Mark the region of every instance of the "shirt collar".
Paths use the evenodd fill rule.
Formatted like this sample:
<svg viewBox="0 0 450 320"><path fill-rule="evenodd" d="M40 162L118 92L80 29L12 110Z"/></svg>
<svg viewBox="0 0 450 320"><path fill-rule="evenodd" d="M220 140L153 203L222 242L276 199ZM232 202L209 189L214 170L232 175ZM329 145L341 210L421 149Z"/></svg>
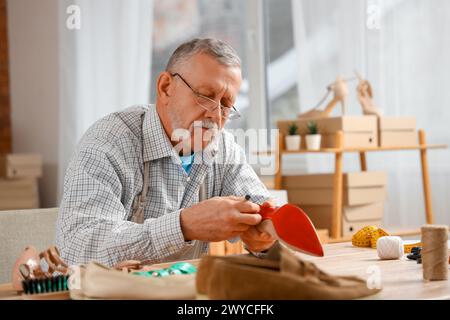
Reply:
<svg viewBox="0 0 450 320"><path fill-rule="evenodd" d="M158 114L155 105L150 105L146 112L144 116L143 131L143 153L144 161L150 161L166 157L177 157L176 151L174 149L165 131L161 122Z"/></svg>

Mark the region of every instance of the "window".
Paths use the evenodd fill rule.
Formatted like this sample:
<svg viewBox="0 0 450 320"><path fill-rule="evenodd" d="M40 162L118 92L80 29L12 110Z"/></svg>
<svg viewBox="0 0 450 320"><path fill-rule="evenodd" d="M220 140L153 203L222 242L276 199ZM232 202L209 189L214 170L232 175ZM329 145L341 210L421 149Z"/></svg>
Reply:
<svg viewBox="0 0 450 320"><path fill-rule="evenodd" d="M229 122L226 127L247 129L248 109L248 85L247 74L246 33L242 31L246 29L246 1L220 0L212 1L202 0L194 1L174 0L167 0L163 1L156 1L154 5L154 20L152 62L152 80L151 101L155 102L156 96L154 88L159 73L163 71L171 54L180 43L196 37L204 38L211 37L220 39L228 43L236 50L242 61L243 84L235 105L242 115L240 119Z"/></svg>
<svg viewBox="0 0 450 320"><path fill-rule="evenodd" d="M268 109L267 128L276 128L276 120L294 118L298 113L298 104L297 81L296 70L297 72L297 61L294 43L294 35L291 0L280 0L274 1L268 0L264 0L264 24L265 46L266 50L265 54L266 66L267 92Z"/></svg>

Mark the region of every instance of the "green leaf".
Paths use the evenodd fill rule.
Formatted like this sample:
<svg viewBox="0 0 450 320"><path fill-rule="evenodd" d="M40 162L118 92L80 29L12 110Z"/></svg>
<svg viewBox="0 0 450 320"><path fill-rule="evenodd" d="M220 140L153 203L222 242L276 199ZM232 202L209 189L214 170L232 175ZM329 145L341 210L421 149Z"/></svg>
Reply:
<svg viewBox="0 0 450 320"><path fill-rule="evenodd" d="M289 135L297 135L298 133L298 127L296 123L294 121L289 127L288 129Z"/></svg>

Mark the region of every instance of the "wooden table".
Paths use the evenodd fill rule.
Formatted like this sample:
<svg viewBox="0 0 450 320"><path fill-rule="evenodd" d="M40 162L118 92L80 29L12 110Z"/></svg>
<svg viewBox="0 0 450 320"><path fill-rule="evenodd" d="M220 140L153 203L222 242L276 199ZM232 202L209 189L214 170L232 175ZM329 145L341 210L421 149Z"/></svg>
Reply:
<svg viewBox="0 0 450 320"><path fill-rule="evenodd" d="M298 253L298 256L306 260L314 262L317 266L327 273L335 275L355 275L367 280L372 277L380 276L380 282L383 289L379 294L368 297L368 299L450 299L450 280L425 282L422 277L422 265L406 258L406 256L401 260L379 260L375 249L367 248L359 248L352 246L350 242L332 244L324 245L325 257L313 257ZM22 299L12 289L11 284L0 284L0 299ZM153 266L156 268L166 267L172 263ZM198 261L189 261L195 263Z"/></svg>
<svg viewBox="0 0 450 320"><path fill-rule="evenodd" d="M303 254L297 254L301 258L315 263L320 269L330 274L337 275L354 275L367 280L371 277L376 277L378 272L380 276L382 291L375 295L369 297L366 299L450 299L450 280L436 281L427 282L423 280L422 269L422 264L418 264L414 261L406 258L406 254L401 260L379 260L376 249L355 247L349 242L330 244L324 246L325 256L321 258L308 256Z"/></svg>

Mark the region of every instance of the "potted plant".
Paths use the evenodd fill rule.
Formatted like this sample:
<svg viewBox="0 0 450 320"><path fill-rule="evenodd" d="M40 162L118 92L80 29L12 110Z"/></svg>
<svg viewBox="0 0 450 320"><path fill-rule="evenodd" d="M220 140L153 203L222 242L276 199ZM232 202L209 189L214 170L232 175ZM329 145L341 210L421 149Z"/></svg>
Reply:
<svg viewBox="0 0 450 320"><path fill-rule="evenodd" d="M307 129L308 133L306 136L306 146L308 150L319 150L321 145L321 136L318 132L318 127L316 122L315 121L311 121L307 123Z"/></svg>
<svg viewBox="0 0 450 320"><path fill-rule="evenodd" d="M288 130L288 134L286 137L286 149L289 151L295 151L300 149L300 136L298 133L298 127L296 123L294 122L289 126Z"/></svg>

